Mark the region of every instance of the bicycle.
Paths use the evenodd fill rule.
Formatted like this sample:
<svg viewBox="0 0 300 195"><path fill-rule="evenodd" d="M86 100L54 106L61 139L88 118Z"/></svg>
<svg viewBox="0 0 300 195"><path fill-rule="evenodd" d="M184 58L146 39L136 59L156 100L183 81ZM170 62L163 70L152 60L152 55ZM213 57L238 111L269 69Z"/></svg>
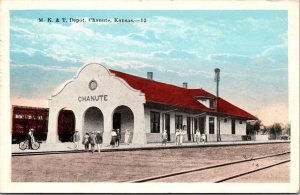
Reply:
<svg viewBox="0 0 300 195"><path fill-rule="evenodd" d="M30 141L27 140L23 141L19 143L19 147L21 150L25 150L25 149L29 148L29 142ZM32 143L32 149L35 150L39 149L40 147L40 143L35 141L33 142Z"/></svg>

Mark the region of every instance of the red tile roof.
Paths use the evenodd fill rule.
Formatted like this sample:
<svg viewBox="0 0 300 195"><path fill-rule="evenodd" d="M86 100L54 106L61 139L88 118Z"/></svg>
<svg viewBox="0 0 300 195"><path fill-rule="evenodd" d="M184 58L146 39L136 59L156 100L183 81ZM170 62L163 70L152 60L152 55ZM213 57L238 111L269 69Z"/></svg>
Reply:
<svg viewBox="0 0 300 195"><path fill-rule="evenodd" d="M114 70L109 71L113 73L118 77L123 79L133 88L139 90L145 94L146 101L148 101L186 108L204 111L214 112L214 109L208 108L195 99L196 96L203 96L212 98L216 98L214 95L202 89L188 89L156 81L139 77ZM219 98L219 112L224 114L236 116L241 117L252 120L256 120L257 118L249 113L243 110L221 98Z"/></svg>

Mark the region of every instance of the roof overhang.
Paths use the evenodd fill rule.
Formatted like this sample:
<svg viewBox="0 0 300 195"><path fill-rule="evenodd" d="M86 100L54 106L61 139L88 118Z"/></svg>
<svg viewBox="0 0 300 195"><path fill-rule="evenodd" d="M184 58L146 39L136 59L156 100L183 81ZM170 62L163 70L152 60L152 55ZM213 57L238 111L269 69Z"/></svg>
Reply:
<svg viewBox="0 0 300 195"><path fill-rule="evenodd" d="M178 106L174 105L170 105L158 102L150 101L146 101L145 107L147 108L160 110L165 113L176 112L180 112L190 114L195 116L192 117L202 117L206 115L215 116L221 117L221 119L227 119L232 118L236 120L258 120L256 119L238 116L236 115L231 115L224 113L206 110L199 110L187 108L185 108Z"/></svg>
<svg viewBox="0 0 300 195"><path fill-rule="evenodd" d="M175 112L180 112L189 114L193 115L198 114L200 114L204 112L209 112L205 110L199 110L187 108L182 107L175 105L170 105L158 102L150 101L147 100L145 106L145 108L147 108L161 110L161 111L166 113Z"/></svg>

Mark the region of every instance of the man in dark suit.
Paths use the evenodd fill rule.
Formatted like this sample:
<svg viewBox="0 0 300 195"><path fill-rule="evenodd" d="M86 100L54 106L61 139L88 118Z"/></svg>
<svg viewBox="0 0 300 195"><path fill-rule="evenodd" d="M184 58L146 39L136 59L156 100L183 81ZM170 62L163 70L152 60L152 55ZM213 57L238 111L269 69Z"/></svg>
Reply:
<svg viewBox="0 0 300 195"><path fill-rule="evenodd" d="M121 138L121 134L120 129L117 129L116 135L117 133L116 140L116 147L119 147L119 143Z"/></svg>

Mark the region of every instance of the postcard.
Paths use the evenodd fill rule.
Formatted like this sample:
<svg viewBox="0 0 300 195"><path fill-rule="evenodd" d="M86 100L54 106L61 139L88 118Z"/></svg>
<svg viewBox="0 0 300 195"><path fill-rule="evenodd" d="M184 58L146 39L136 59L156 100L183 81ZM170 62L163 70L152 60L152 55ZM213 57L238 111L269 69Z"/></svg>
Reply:
<svg viewBox="0 0 300 195"><path fill-rule="evenodd" d="M1 182L0 191L6 193L202 193L280 193L299 192L299 3L294 1L155 1L57 1L14 1L2 0L1 5L1 103L0 107L1 143Z"/></svg>

